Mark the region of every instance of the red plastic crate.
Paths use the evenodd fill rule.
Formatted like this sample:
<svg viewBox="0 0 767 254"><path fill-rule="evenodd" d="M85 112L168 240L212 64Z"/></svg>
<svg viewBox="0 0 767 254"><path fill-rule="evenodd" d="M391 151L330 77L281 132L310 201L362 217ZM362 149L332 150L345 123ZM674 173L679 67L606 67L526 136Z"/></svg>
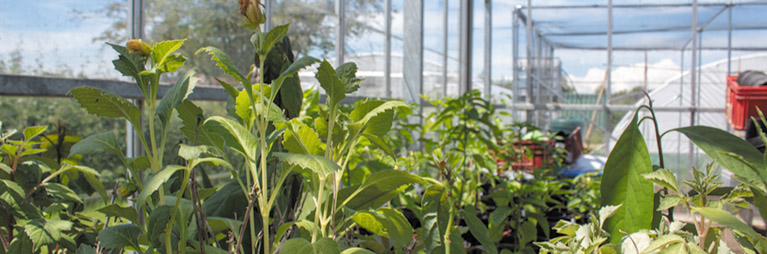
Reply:
<svg viewBox="0 0 767 254"><path fill-rule="evenodd" d="M753 87L742 87L736 82L738 75L729 75L727 78L726 117L735 130L744 130L751 116L758 117L758 114L755 107L757 107L764 112L767 111L767 86Z"/></svg>

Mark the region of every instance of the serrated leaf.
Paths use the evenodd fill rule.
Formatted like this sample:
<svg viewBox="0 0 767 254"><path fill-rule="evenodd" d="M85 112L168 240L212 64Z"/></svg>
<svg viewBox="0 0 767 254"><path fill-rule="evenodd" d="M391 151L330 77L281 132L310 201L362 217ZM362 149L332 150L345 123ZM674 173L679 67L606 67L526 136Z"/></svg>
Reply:
<svg viewBox="0 0 767 254"><path fill-rule="evenodd" d="M290 153L303 154L322 155L322 142L315 130L300 121L293 120L286 124L286 131L283 138L283 145Z"/></svg>
<svg viewBox="0 0 767 254"><path fill-rule="evenodd" d="M204 123L204 126L223 138L226 145L239 153L248 160L255 160L257 145L256 139L252 133L245 127L233 120L217 116L208 118Z"/></svg>
<svg viewBox="0 0 767 254"><path fill-rule="evenodd" d="M352 93L358 90L363 79L357 78L356 73L358 69L355 63L351 62L348 62L341 65L336 68L336 74L341 81L345 88L345 93Z"/></svg>
<svg viewBox="0 0 767 254"><path fill-rule="evenodd" d="M185 169L185 167L177 165L169 165L152 176L144 185L144 189L140 193L136 205L139 207L143 206L148 198L164 184L176 171Z"/></svg>
<svg viewBox="0 0 767 254"><path fill-rule="evenodd" d="M97 249L89 245L83 244L75 251L75 254L98 254Z"/></svg>
<svg viewBox="0 0 767 254"><path fill-rule="evenodd" d="M164 235L164 231L170 221L173 206L167 205L163 205L157 207L153 210L149 216L147 226L147 237L152 244L157 245L161 243Z"/></svg>
<svg viewBox="0 0 767 254"><path fill-rule="evenodd" d="M335 108L345 97L345 88L342 82L336 75L335 71L327 60L323 60L317 70L318 70L315 76L320 85L325 91L328 97L327 101L330 108Z"/></svg>
<svg viewBox="0 0 767 254"><path fill-rule="evenodd" d="M670 170L666 169L660 169L650 173L641 175L646 179L649 180L659 185L670 189L677 193L681 194L682 192L679 190L675 175Z"/></svg>
<svg viewBox="0 0 767 254"><path fill-rule="evenodd" d="M114 118L122 117L128 120L135 128L139 128L140 110L134 105L125 99L112 93L89 87L80 87L71 89L69 93L73 95L80 105L90 113L98 116Z"/></svg>
<svg viewBox="0 0 767 254"><path fill-rule="evenodd" d="M119 142L113 130L101 133L92 135L73 145L70 150L68 157L71 157L77 154L84 155L90 154L101 151L106 150L117 154L122 157L124 157L123 153L119 145Z"/></svg>
<svg viewBox="0 0 767 254"><path fill-rule="evenodd" d="M159 103L155 111L163 125L167 125L169 124L172 111L175 108L185 100L189 94L191 94L195 87L198 80L198 78L194 77L195 71L191 70L184 73L177 81L175 85L171 87Z"/></svg>
<svg viewBox="0 0 767 254"><path fill-rule="evenodd" d="M179 147L178 155L186 160L191 160L195 159L202 158L202 156L206 154L216 156L221 156L223 153L216 148L211 146L202 145L196 146L190 146L182 143Z"/></svg>
<svg viewBox="0 0 767 254"><path fill-rule="evenodd" d="M110 249L121 249L127 246L131 246L135 248L135 249L139 249L138 239L141 233L141 229L137 226L133 224L123 224L105 228L98 233L99 246Z"/></svg>
<svg viewBox="0 0 767 254"><path fill-rule="evenodd" d="M487 252L492 254L497 253L497 249L494 243L490 238L489 231L485 225L480 219L476 217L476 212L472 206L466 206L462 213L462 217L466 222L469 228L470 233L479 241Z"/></svg>
<svg viewBox="0 0 767 254"><path fill-rule="evenodd" d="M620 209L622 205L618 205L616 206L606 206L602 207L599 211L599 220L600 224L598 225L603 226L605 221L606 220L612 216Z"/></svg>
<svg viewBox="0 0 767 254"><path fill-rule="evenodd" d="M14 208L18 206L25 196L25 192L19 184L13 181L8 180L4 179L0 179L0 204L7 206L9 208Z"/></svg>
<svg viewBox="0 0 767 254"><path fill-rule="evenodd" d="M28 222L24 227L24 231L33 243L33 248L40 251L40 247L54 244L61 240L64 231L69 231L72 227L73 223L69 221L52 219L48 220L42 219L36 219Z"/></svg>
<svg viewBox="0 0 767 254"><path fill-rule="evenodd" d="M46 131L48 127L46 126L32 126L25 128L23 131L24 139L28 141L32 139Z"/></svg>
<svg viewBox="0 0 767 254"><path fill-rule="evenodd" d="M74 202L81 203L82 201L78 195L72 190L68 187L62 184L48 182L43 185L44 188L49 195L55 198L60 199L63 201L69 201Z"/></svg>
<svg viewBox="0 0 767 254"><path fill-rule="evenodd" d="M316 173L322 177L326 177L333 173L341 170L340 166L335 162L322 156L305 154L301 154L285 153L278 152L273 154L281 161L289 164L295 166L311 171Z"/></svg>
<svg viewBox="0 0 767 254"><path fill-rule="evenodd" d="M369 133L373 135L380 136L386 135L391 127L394 115L393 109L404 107L405 108L409 107L406 103L399 101L368 101L357 107L350 113L350 118L353 122L352 127L356 129L365 128L364 132Z"/></svg>
<svg viewBox="0 0 767 254"><path fill-rule="evenodd" d="M355 247L344 250L344 251L341 252L341 254L374 254L374 252L370 251L369 250L356 247Z"/></svg>
<svg viewBox="0 0 767 254"><path fill-rule="evenodd" d="M652 163L643 137L637 126L637 114L635 114L632 121L626 128L611 152L605 165L601 183L611 183L601 185L601 202L603 206L610 205L623 205L622 209L606 221L604 228L610 235L611 243L620 243L621 230L628 232L636 232L640 229L650 229L653 218L653 206L648 204L653 204L653 184L642 177L643 174L652 172Z"/></svg>
<svg viewBox="0 0 767 254"><path fill-rule="evenodd" d="M363 228L375 234L388 238L389 234L384 230L384 225L381 221L386 219L384 216L375 212L363 211L359 211L352 216L352 220L358 225Z"/></svg>
<svg viewBox="0 0 767 254"><path fill-rule="evenodd" d="M664 235L652 241L642 252L643 253L651 253L651 252L665 247L673 244L680 243L684 243L684 239L677 235L671 234L669 235Z"/></svg>
<svg viewBox="0 0 767 254"><path fill-rule="evenodd" d="M291 64L287 69L280 74L280 76L284 76L293 74L299 71L300 70L319 62L321 62L319 60L313 57L309 56L304 56Z"/></svg>
<svg viewBox="0 0 767 254"><path fill-rule="evenodd" d="M144 62L145 63L147 58L138 55L130 54L124 46L108 43L119 55L118 59L112 61L114 68L123 74L123 76L128 76L138 78L140 72L145 70Z"/></svg>
<svg viewBox="0 0 767 254"><path fill-rule="evenodd" d="M268 31L264 37L263 45L256 45L256 48L261 50L260 55L265 55L269 53L274 45L278 42L283 39L283 38L287 33L289 29L290 23L278 26L277 26ZM259 37L256 33L254 36Z"/></svg>
<svg viewBox="0 0 767 254"><path fill-rule="evenodd" d="M363 133L363 136L369 140L372 144L381 149L388 155L394 159L396 160L397 158L390 146L387 144L377 136L369 133Z"/></svg>
<svg viewBox="0 0 767 254"><path fill-rule="evenodd" d="M314 254L339 254L340 252L338 248L338 243L335 241L329 238L321 238L312 244Z"/></svg>
<svg viewBox="0 0 767 254"><path fill-rule="evenodd" d="M659 211L666 210L668 209L676 206L683 203L685 201L683 197L675 195L670 195L663 197L660 204L656 210Z"/></svg>
<svg viewBox="0 0 767 254"><path fill-rule="evenodd" d="M217 48L213 47L203 47L194 54L198 54L201 52L206 52L211 55L211 59L217 62L217 66L227 74L234 78L247 88L250 88L252 85L245 76L240 73L236 68L234 64L230 59L224 52Z"/></svg>
<svg viewBox="0 0 767 254"><path fill-rule="evenodd" d="M301 238L293 238L286 241L280 245L279 250L280 253L313 253L314 250L311 243L305 239Z"/></svg>
<svg viewBox="0 0 767 254"><path fill-rule="evenodd" d="M183 58L182 56L172 54L182 46L185 40L170 40L168 41L162 41L153 45L152 48L151 57L157 68L161 69L165 72L175 72L175 69L180 66L178 62L181 61L180 65L183 65L184 57L183 61L179 58Z"/></svg>
<svg viewBox="0 0 767 254"><path fill-rule="evenodd" d="M135 208L131 207L123 207L116 204L112 204L101 208L96 210L110 217L121 217L129 220L135 224L140 224L138 220L138 214Z"/></svg>

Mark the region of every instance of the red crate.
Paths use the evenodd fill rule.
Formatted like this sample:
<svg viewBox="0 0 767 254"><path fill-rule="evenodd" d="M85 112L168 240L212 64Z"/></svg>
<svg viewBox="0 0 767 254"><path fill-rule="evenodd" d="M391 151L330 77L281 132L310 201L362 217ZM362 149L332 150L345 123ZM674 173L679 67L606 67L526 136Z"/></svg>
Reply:
<svg viewBox="0 0 767 254"><path fill-rule="evenodd" d="M764 112L767 111L767 86L751 87L742 87L736 82L738 75L729 75L727 78L726 117L735 130L744 130L751 116L758 117L758 114L755 107L757 107Z"/></svg>

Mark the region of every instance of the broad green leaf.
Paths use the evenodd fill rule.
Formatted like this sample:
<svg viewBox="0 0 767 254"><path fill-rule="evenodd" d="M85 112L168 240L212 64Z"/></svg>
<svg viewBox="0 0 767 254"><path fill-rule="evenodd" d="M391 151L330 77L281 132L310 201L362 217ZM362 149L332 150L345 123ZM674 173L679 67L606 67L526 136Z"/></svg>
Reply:
<svg viewBox="0 0 767 254"><path fill-rule="evenodd" d="M361 190L353 197L349 199L350 195L351 195L359 190L360 186L350 186L344 188L339 191L338 196L338 201L346 201L337 203L339 209L343 206L349 207L350 209L355 210L375 209L390 201L400 193L405 190L408 186L402 186L398 188L390 189L384 189L377 186L370 186Z"/></svg>
<svg viewBox="0 0 767 254"><path fill-rule="evenodd" d="M140 121L139 121L141 112L137 107L125 99L115 94L90 87L80 87L71 89L69 93L73 95L80 105L90 113L98 116L114 118L122 117L128 120L135 128L139 128Z"/></svg>
<svg viewBox="0 0 767 254"><path fill-rule="evenodd" d="M141 233L141 229L137 226L133 224L123 224L105 228L99 232L98 237L99 242L100 246L110 249L120 249L129 246L139 249L138 239Z"/></svg>
<svg viewBox="0 0 767 254"><path fill-rule="evenodd" d="M387 134L391 127L394 115L393 110L397 108L406 108L410 107L406 103L399 101L368 101L357 107L351 112L350 117L353 123L350 128L356 129L365 128L364 132L367 133L378 136L383 136Z"/></svg>
<svg viewBox="0 0 767 254"><path fill-rule="evenodd" d="M396 160L397 158L390 146L387 144L378 136L368 133L363 133L363 136L366 138L373 144L377 147L381 149L394 159Z"/></svg>
<svg viewBox="0 0 767 254"><path fill-rule="evenodd" d="M48 220L42 219L36 219L28 222L24 227L24 231L33 242L33 248L40 251L40 247L54 244L61 240L64 231L68 231L72 228L73 224L72 222L64 220L56 220L52 219Z"/></svg>
<svg viewBox="0 0 767 254"><path fill-rule="evenodd" d="M340 252L338 248L338 243L335 241L329 238L321 238L312 244L314 254L339 254Z"/></svg>
<svg viewBox="0 0 767 254"><path fill-rule="evenodd" d="M408 185L416 183L420 183L424 182L424 179L418 176L409 173L404 171L396 170L391 170L389 171L384 171L371 174L366 178L362 185L363 186L376 186L388 190L397 188L403 185Z"/></svg>
<svg viewBox="0 0 767 254"><path fill-rule="evenodd" d="M117 154L121 157L124 157L123 153L119 145L119 142L113 131L109 131L101 133L92 135L73 145L70 150L68 157L71 157L77 154L84 155L90 154L101 151L106 150Z"/></svg>
<svg viewBox="0 0 767 254"><path fill-rule="evenodd" d="M503 235L503 231L505 227L507 219L511 214L513 210L506 206L497 207L492 213L491 211L488 222L488 232L491 242L498 242L502 239Z"/></svg>
<svg viewBox="0 0 767 254"><path fill-rule="evenodd" d="M282 87L279 92L279 102L281 102L280 107L285 110L287 117L292 119L300 116L303 103L304 96L303 92L298 75L292 75L286 78L283 82Z"/></svg>
<svg viewBox="0 0 767 254"><path fill-rule="evenodd" d="M236 68L234 64L230 59L224 52L217 48L213 47L203 47L194 54L198 54L204 51L211 55L211 59L217 62L217 66L221 69L227 74L234 78L247 88L250 88L251 84L244 75L241 74Z"/></svg>
<svg viewBox="0 0 767 254"><path fill-rule="evenodd" d="M184 44L184 40L171 40L159 42L152 46L151 58L156 65L156 67L164 72L175 72L177 68L183 65L186 59L182 56L178 54L172 54L177 50Z"/></svg>
<svg viewBox="0 0 767 254"><path fill-rule="evenodd" d="M731 153L739 155L747 162L753 165L763 165L763 161L762 154L746 141L725 131L716 128L705 126L692 126L675 129L672 131L677 131L685 135L711 158L719 164L726 168L736 175L748 179L761 179L762 182L767 182L766 172L761 170L757 173L750 169L746 164L739 160L730 156L726 156L725 153Z"/></svg>
<svg viewBox="0 0 767 254"><path fill-rule="evenodd" d="M133 77L138 79L139 73L145 70L145 66L146 58L138 55L130 54L124 46L108 43L106 44L110 45L119 55L118 59L113 60L112 62L116 70L123 74L123 76L128 76ZM146 94L146 92L142 90L143 93Z"/></svg>
<svg viewBox="0 0 767 254"><path fill-rule="evenodd" d="M322 156L305 154L301 154L285 153L278 152L273 154L281 161L291 165L299 167L316 173L322 177L326 177L331 174L337 171L341 170L340 166L335 162Z"/></svg>
<svg viewBox="0 0 767 254"><path fill-rule="evenodd" d="M136 209L132 207L123 207L117 204L112 204L101 208L96 210L110 217L121 217L127 219L135 224L140 224L138 220L138 215Z"/></svg>
<svg viewBox="0 0 767 254"><path fill-rule="evenodd" d="M49 195L62 201L82 203L82 199L75 192L65 185L57 183L46 182L43 186L47 193Z"/></svg>
<svg viewBox="0 0 767 254"><path fill-rule="evenodd" d="M79 247L75 252L75 254L98 254L97 249L89 245L83 244L79 246Z"/></svg>
<svg viewBox="0 0 767 254"><path fill-rule="evenodd" d="M268 31L264 37L263 45L259 46L260 45L255 45L257 49L261 49L260 55L265 55L269 53L274 45L278 42L283 39L283 37L287 34L289 29L290 23L278 26L277 26ZM255 36L258 37L257 33Z"/></svg>
<svg viewBox="0 0 767 254"><path fill-rule="evenodd" d="M239 153L248 160L255 160L257 145L256 139L250 131L240 124L233 120L217 116L208 118L204 123L205 128L209 128L213 132L223 138L226 145Z"/></svg>
<svg viewBox="0 0 767 254"><path fill-rule="evenodd" d="M155 111L163 125L167 125L170 121L172 110L182 103L194 89L199 78L194 77L195 73L194 69L186 72L179 78L174 86L170 89L168 91L159 103Z"/></svg>
<svg viewBox="0 0 767 254"><path fill-rule="evenodd" d="M178 155L186 160L190 160L202 158L206 154L216 156L222 156L223 152L218 149L214 147L205 145L191 146L182 143L179 147Z"/></svg>
<svg viewBox="0 0 767 254"><path fill-rule="evenodd" d="M1 171L6 174L10 174L13 170L7 165L3 163L0 163L0 171Z"/></svg>
<svg viewBox="0 0 767 254"><path fill-rule="evenodd" d="M345 88L342 82L336 75L335 71L327 60L323 60L318 68L318 72L315 76L320 85L325 91L328 97L327 101L327 105L331 108L335 108L345 97Z"/></svg>
<svg viewBox="0 0 767 254"><path fill-rule="evenodd" d="M173 206L169 205L161 205L163 206L158 206L153 210L149 216L147 224L147 237L152 244L158 246L163 241L164 233L168 223L170 223L171 214L173 210Z"/></svg>
<svg viewBox="0 0 767 254"><path fill-rule="evenodd" d="M35 253L34 245L33 243L27 234L18 234L10 243L8 247L7 253Z"/></svg>
<svg viewBox="0 0 767 254"><path fill-rule="evenodd" d="M214 234L227 231L228 230L234 231L239 229L242 224L242 222L234 219L221 217L205 217L209 219L207 222L211 229Z"/></svg>
<svg viewBox="0 0 767 254"><path fill-rule="evenodd" d="M152 176L144 185L144 189L140 193L136 204L140 207L145 204L147 199L165 183L176 171L185 169L185 167L177 165L169 165Z"/></svg>
<svg viewBox="0 0 767 254"><path fill-rule="evenodd" d="M25 196L25 192L19 184L13 181L8 180L4 179L0 179L0 205L4 205L10 208L15 208L21 203Z"/></svg>
<svg viewBox="0 0 767 254"><path fill-rule="evenodd" d="M297 72L302 69L306 68L318 62L320 62L319 60L313 57L309 56L304 56L291 64L287 69L280 74L280 76L284 76L293 74Z"/></svg>
<svg viewBox="0 0 767 254"><path fill-rule="evenodd" d="M248 91L244 90L239 92L235 100L235 112L241 121L247 129L251 129L253 123L255 119L255 114L253 109L252 102L248 94Z"/></svg>
<svg viewBox="0 0 767 254"><path fill-rule="evenodd" d="M670 189L679 194L682 194L678 187L676 176L670 170L666 169L660 169L650 173L641 175L646 179L649 180L659 185Z"/></svg>
<svg viewBox="0 0 767 254"><path fill-rule="evenodd" d="M386 219L383 223L386 230L390 237L394 242L395 246L400 248L404 248L413 241L413 229L412 227L402 213L396 210L389 208L379 208L376 212L382 214Z"/></svg>
<svg viewBox="0 0 767 254"><path fill-rule="evenodd" d="M277 246L288 229L295 225L297 227L301 228L301 227L310 229L314 227L314 223L311 221L304 220L300 220L298 221L294 221L283 224L279 227L275 235L275 239L273 245Z"/></svg>
<svg viewBox="0 0 767 254"><path fill-rule="evenodd" d="M205 120L202 109L189 100L185 100L176 107L179 118L181 118L183 126L181 130L193 144L202 145L211 145L223 149L223 140L219 137L212 134L206 129L202 127Z"/></svg>
<svg viewBox="0 0 767 254"><path fill-rule="evenodd" d="M341 65L336 68L336 73L338 77L342 82L345 88L345 93L350 93L354 92L358 90L360 86L360 84L363 80L356 77L357 67L355 63L351 62L348 62Z"/></svg>
<svg viewBox="0 0 767 254"><path fill-rule="evenodd" d="M355 247L344 250L344 251L341 252L341 254L374 254L374 252L370 251L369 250L356 247Z"/></svg>
<svg viewBox="0 0 767 254"><path fill-rule="evenodd" d="M643 251L643 253L649 253L656 250L663 248L670 245L680 243L684 243L685 241L683 238L677 235L673 234L668 234L670 235L665 235L658 238L652 241Z"/></svg>
<svg viewBox="0 0 767 254"><path fill-rule="evenodd" d="M285 133L283 140L283 146L291 153L301 154L322 155L322 142L315 130L300 121L293 120L286 125L287 130Z"/></svg>
<svg viewBox="0 0 767 254"><path fill-rule="evenodd" d="M294 253L313 253L314 249L311 243L305 239L301 238L293 238L286 241L280 245L279 249L279 253L293 254Z"/></svg>
<svg viewBox="0 0 767 254"><path fill-rule="evenodd" d="M235 99L239 92L236 88L227 82L216 78L216 81L224 88L225 92L229 95L231 99Z"/></svg>
<svg viewBox="0 0 767 254"><path fill-rule="evenodd" d="M636 232L641 229L650 229L653 217L653 206L648 204L653 204L653 184L642 177L643 174L652 172L652 163L643 137L637 126L637 113L624 131L611 152L605 165L602 180L601 191L602 195L601 200L602 206L611 205L622 205L622 208L606 221L605 230L610 234L612 243L620 243L621 235L620 230L630 233Z"/></svg>
<svg viewBox="0 0 767 254"><path fill-rule="evenodd" d="M481 243L485 250L489 253L497 253L497 249L494 243L490 238L489 231L483 222L476 216L476 212L472 206L466 206L462 213L463 218L466 222L472 235Z"/></svg>
<svg viewBox="0 0 767 254"><path fill-rule="evenodd" d="M242 189L236 180L231 180L212 195L203 203L202 209L206 216L213 217L219 217L234 218L236 213L237 216L241 216L245 214L248 205L248 201Z"/></svg>
<svg viewBox="0 0 767 254"><path fill-rule="evenodd" d="M389 237L389 235L384 228L384 225L382 221L387 219L384 216L375 212L363 211L359 211L352 216L352 220L358 225L363 228L375 234L385 237Z"/></svg>
<svg viewBox="0 0 767 254"><path fill-rule="evenodd" d="M616 206L603 206L599 211L599 225L600 227L604 226L604 222L610 217L614 215L622 206L623 205L618 205Z"/></svg>
<svg viewBox="0 0 767 254"><path fill-rule="evenodd" d="M46 131L48 127L46 126L30 126L32 127L28 127L23 130L24 139L28 141L32 139Z"/></svg>
<svg viewBox="0 0 767 254"><path fill-rule="evenodd" d="M722 225L727 226L735 230L737 230L751 237L758 238L762 237L752 228L743 222L732 214L728 212L718 208L700 207L691 207L692 211L700 214L709 219Z"/></svg>

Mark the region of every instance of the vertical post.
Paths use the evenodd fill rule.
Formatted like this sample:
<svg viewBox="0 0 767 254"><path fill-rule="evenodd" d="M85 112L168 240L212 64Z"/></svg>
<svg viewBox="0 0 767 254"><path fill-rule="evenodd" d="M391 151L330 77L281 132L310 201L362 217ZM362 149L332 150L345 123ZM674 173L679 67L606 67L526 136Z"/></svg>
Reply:
<svg viewBox="0 0 767 254"><path fill-rule="evenodd" d="M273 24L272 16L273 10L273 0L264 0L265 4L265 13L266 19L265 26L267 30L271 29L274 27Z"/></svg>
<svg viewBox="0 0 767 254"><path fill-rule="evenodd" d="M132 0L130 10L131 19L129 24L131 38L138 39L143 39L144 35L144 31L143 18L144 14L143 9L143 0ZM133 158L140 156L141 152L140 140L138 135L144 135L135 131L130 122L126 120L126 157ZM130 99L129 101L134 104L140 109L142 109L143 101L139 99ZM143 224L145 219L143 212L139 212L139 223ZM127 170L129 177L133 177L130 171ZM134 205L130 200L129 205ZM138 178L143 178L140 174Z"/></svg>
<svg viewBox="0 0 767 254"><path fill-rule="evenodd" d="M385 0L385 13L386 17L385 26L385 58L384 75L385 97L387 98L392 98L391 83L391 55L392 25L392 0Z"/></svg>
<svg viewBox="0 0 767 254"><path fill-rule="evenodd" d="M442 76L443 80L442 95L443 97L447 97L448 75L448 22L449 0L443 0L443 38L442 36L443 44L443 49L442 54L443 52L442 65Z"/></svg>
<svg viewBox="0 0 767 254"><path fill-rule="evenodd" d="M682 47L680 57L680 72L679 95L679 101L678 106L683 107L684 87L684 61L685 57L684 55L685 49ZM681 161L681 143L677 148L677 168L682 168ZM682 111L679 111L678 126L682 127L682 118L683 116ZM677 141L682 139L681 133L677 132Z"/></svg>
<svg viewBox="0 0 767 254"><path fill-rule="evenodd" d="M732 38L732 10L733 6L729 4L728 9L728 33L727 60L728 58L727 65L727 75L732 75L731 68Z"/></svg>
<svg viewBox="0 0 767 254"><path fill-rule="evenodd" d="M648 92L648 63L647 54L647 50L645 50L644 53L644 65L643 90L644 92Z"/></svg>
<svg viewBox="0 0 767 254"><path fill-rule="evenodd" d="M516 103L518 103L519 95L519 68L518 64L519 60L519 12L521 12L521 6L516 6L512 13L512 61L513 59L512 68L512 94L511 98L512 104L512 115L514 121L519 121L518 114L516 110Z"/></svg>
<svg viewBox="0 0 767 254"><path fill-rule="evenodd" d="M604 99L602 103L605 113L605 128L609 131L611 130L610 115L610 111L608 107L608 101L610 100L612 92L611 85L612 54L612 37L613 23L612 10L613 6L612 4L612 0L608 0L607 17L607 58L606 77ZM605 148L606 146L605 154L609 156L610 150L610 143L611 133L605 133Z"/></svg>
<svg viewBox="0 0 767 254"><path fill-rule="evenodd" d="M346 31L345 22L345 0L336 0L337 27L336 40L336 58L337 60L336 65L338 66L344 63L345 43L345 29Z"/></svg>
<svg viewBox="0 0 767 254"><path fill-rule="evenodd" d="M493 99L491 95L492 89L492 71L492 17L492 0L485 0L485 32L485 41L484 45L485 49L484 56L484 65L485 73L484 82L485 84L484 89L485 97L489 100Z"/></svg>
<svg viewBox="0 0 767 254"><path fill-rule="evenodd" d="M697 64L697 46L698 42L696 37L697 37L698 28L697 27L697 0L693 0L692 4L691 47L691 68L690 72L691 90L691 98L690 102L691 106L690 119L690 126L694 125L696 121L696 99ZM689 149L688 162L690 166L695 165L693 159L693 154L694 147L692 142L690 140L689 145Z"/></svg>
<svg viewBox="0 0 767 254"><path fill-rule="evenodd" d="M404 26L403 47L403 95L406 102L418 104L417 118L410 118L408 122L422 121L423 117L423 107L419 95L423 93L423 50L424 4L424 0L411 0L404 1L403 8L404 23L409 25ZM415 147L420 147L418 143Z"/></svg>
<svg viewBox="0 0 767 254"><path fill-rule="evenodd" d="M528 104L533 104L534 100L533 99L534 94L532 73L533 67L533 38L532 15L532 0L528 0L526 8L527 15L526 20L526 65L525 69L526 73L526 99ZM527 110L526 117L526 122L531 123L533 122L535 111L533 110Z"/></svg>
<svg viewBox="0 0 767 254"><path fill-rule="evenodd" d="M473 7L473 0L461 0L460 13L460 23L459 42L460 60L459 85L460 93L462 94L471 90L472 86L471 80L472 80L472 49Z"/></svg>

